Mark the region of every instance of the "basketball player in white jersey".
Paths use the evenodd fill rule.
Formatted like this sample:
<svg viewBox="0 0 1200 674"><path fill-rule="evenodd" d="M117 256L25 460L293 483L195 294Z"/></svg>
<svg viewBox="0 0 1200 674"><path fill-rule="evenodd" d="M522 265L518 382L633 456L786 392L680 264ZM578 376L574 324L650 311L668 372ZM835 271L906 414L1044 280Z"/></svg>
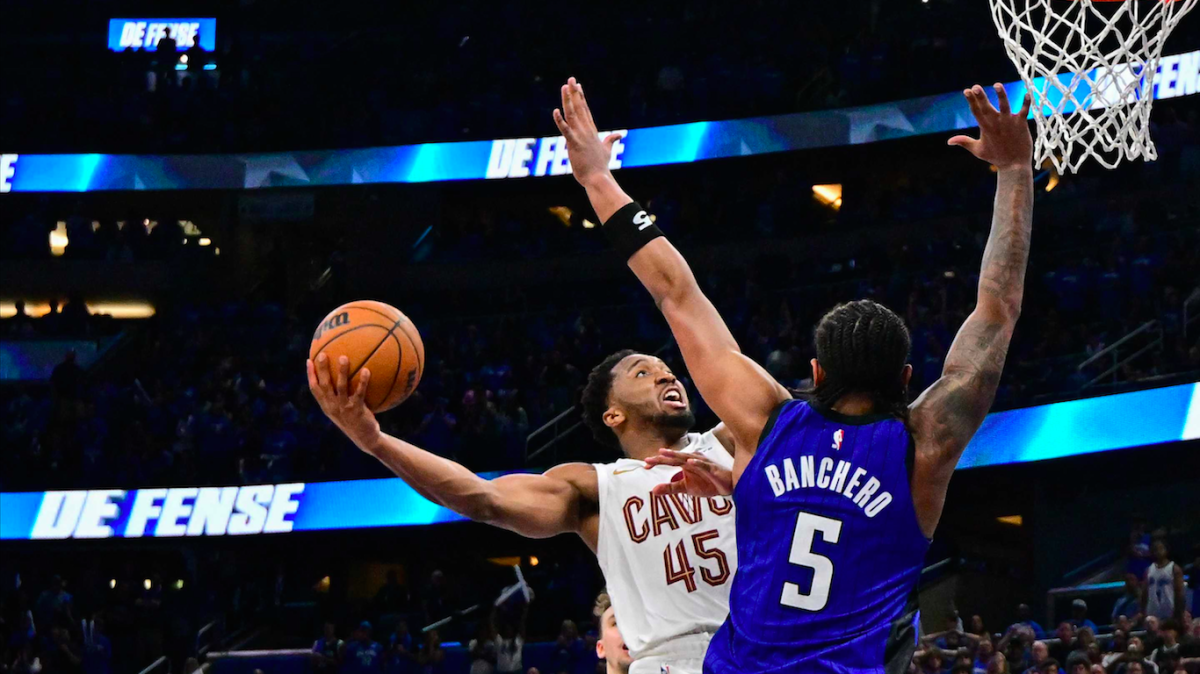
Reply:
<svg viewBox="0 0 1200 674"><path fill-rule="evenodd" d="M722 425L704 434L688 433L694 421L685 388L660 358L623 350L607 358L591 372L583 395L584 419L598 439L622 450L626 457L610 464L563 463L539 475L517 474L486 481L463 466L384 433L363 400L371 374L364 368L357 388L351 392L348 360L342 356L334 367L323 353L306 365L310 387L322 410L363 451L378 459L425 498L473 520L498 526L534 539L566 533L577 533L596 554L611 596L617 624L633 659L632 674L699 674L710 637L727 617L730 579L737 567L733 504L727 497L695 498L679 494L653 495L654 487L669 482L681 468L643 464L663 447L690 454L712 479L725 482L732 463L732 441Z"/></svg>
<svg viewBox="0 0 1200 674"><path fill-rule="evenodd" d="M1151 554L1153 562L1147 569L1143 585L1143 613L1148 616L1154 616L1163 621L1175 619L1184 625L1185 593L1184 575L1182 567L1171 560L1166 542L1157 538L1151 545Z"/></svg>

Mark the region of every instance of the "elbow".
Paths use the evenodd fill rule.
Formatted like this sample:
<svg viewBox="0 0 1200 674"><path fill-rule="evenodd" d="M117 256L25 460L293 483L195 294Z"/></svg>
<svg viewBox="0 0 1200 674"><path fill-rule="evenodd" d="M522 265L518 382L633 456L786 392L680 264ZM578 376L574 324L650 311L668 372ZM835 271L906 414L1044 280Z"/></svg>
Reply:
<svg viewBox="0 0 1200 674"><path fill-rule="evenodd" d="M470 520L486 524L495 524L499 521L501 509L497 501L489 494L485 493L478 498L471 499L461 513Z"/></svg>
<svg viewBox="0 0 1200 674"><path fill-rule="evenodd" d="M485 488L460 495L455 498L435 499L439 504L473 521L488 524L495 524L500 517L501 509L499 501L492 486L488 483Z"/></svg>
<svg viewBox="0 0 1200 674"><path fill-rule="evenodd" d="M988 323L1006 325L1015 325L1021 315L1021 298L997 297L989 296L980 300L977 306L977 310L985 315Z"/></svg>
<svg viewBox="0 0 1200 674"><path fill-rule="evenodd" d="M1011 324L1015 324L1020 317L1022 310L1022 297L1015 297L1003 302L1003 313L1005 321Z"/></svg>
<svg viewBox="0 0 1200 674"><path fill-rule="evenodd" d="M678 306L684 303L689 294L695 287L694 280L690 285L678 279L665 278L662 283L653 288L651 293L657 307L660 311L665 313L674 306Z"/></svg>

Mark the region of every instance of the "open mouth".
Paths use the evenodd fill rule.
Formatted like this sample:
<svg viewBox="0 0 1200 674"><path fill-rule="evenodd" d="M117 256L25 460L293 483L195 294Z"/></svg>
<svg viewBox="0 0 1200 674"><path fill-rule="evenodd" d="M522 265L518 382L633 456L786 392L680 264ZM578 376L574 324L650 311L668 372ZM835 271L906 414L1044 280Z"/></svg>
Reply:
<svg viewBox="0 0 1200 674"><path fill-rule="evenodd" d="M676 387L670 387L663 392L661 400L664 405L676 409L686 409L687 406L684 399L682 390Z"/></svg>

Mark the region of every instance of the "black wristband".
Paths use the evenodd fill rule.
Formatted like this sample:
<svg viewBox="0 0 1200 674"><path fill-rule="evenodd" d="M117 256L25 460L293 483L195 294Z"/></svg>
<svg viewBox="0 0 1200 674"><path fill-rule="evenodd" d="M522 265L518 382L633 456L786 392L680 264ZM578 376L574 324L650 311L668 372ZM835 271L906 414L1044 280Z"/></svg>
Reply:
<svg viewBox="0 0 1200 674"><path fill-rule="evenodd" d="M617 211L603 225L603 231L616 250L627 259L651 241L664 235L662 231L653 224L648 213L636 202L631 202Z"/></svg>

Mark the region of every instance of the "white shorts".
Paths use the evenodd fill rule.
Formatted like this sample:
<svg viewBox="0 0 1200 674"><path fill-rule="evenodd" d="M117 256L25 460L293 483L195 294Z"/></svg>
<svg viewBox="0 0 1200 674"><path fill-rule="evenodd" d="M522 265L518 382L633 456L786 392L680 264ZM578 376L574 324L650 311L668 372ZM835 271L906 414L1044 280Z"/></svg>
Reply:
<svg viewBox="0 0 1200 674"><path fill-rule="evenodd" d="M712 635L708 633L696 633L682 636L656 646L647 653L633 661L628 674L702 674L704 658Z"/></svg>

